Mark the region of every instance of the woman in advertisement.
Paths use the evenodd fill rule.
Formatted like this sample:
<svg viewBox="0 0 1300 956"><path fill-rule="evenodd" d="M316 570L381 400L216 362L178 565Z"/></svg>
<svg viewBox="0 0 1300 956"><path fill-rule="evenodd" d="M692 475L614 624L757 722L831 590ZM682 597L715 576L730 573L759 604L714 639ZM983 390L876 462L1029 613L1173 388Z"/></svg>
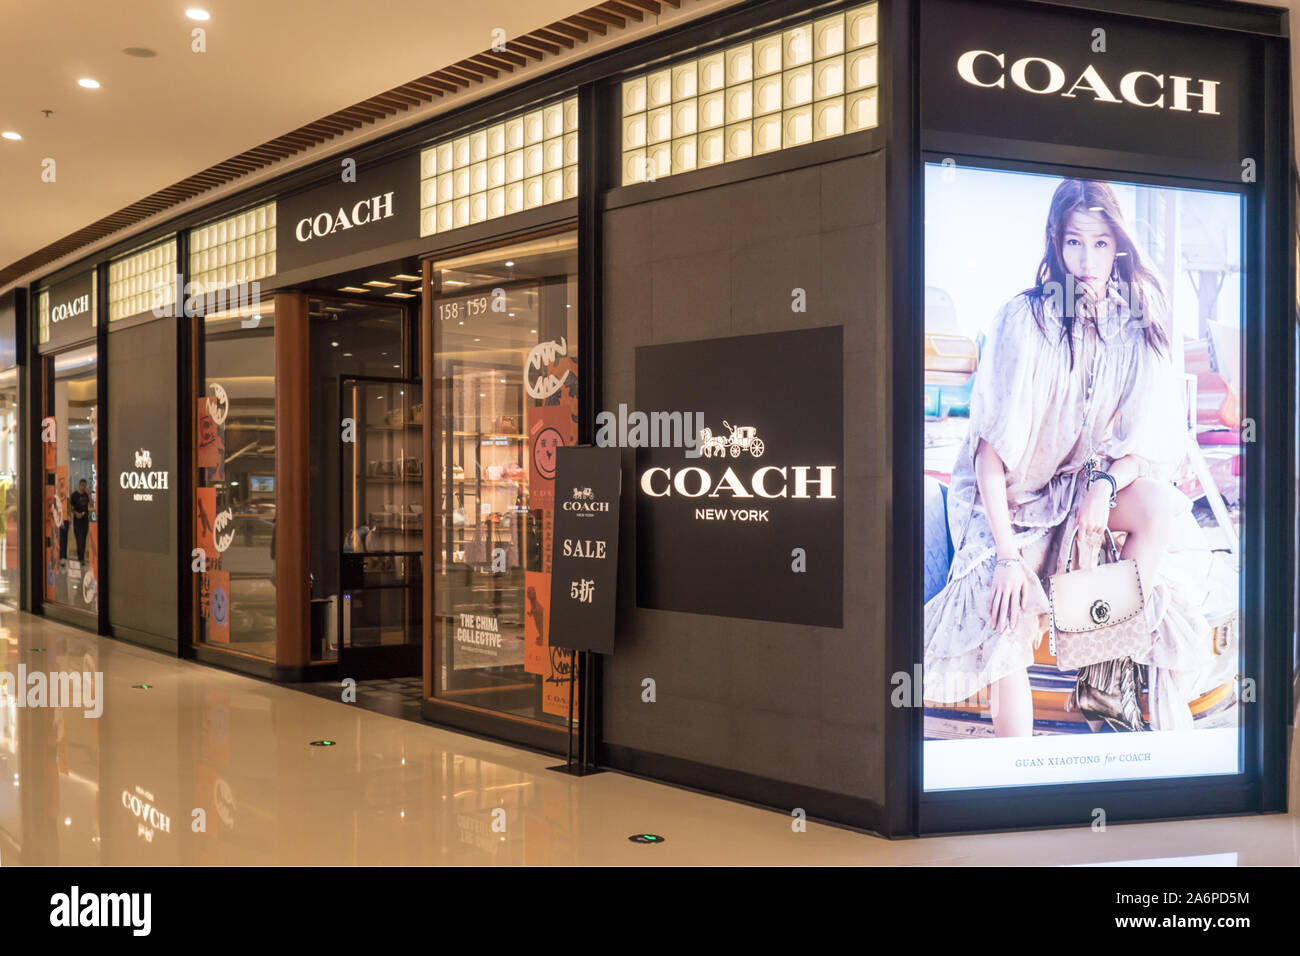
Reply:
<svg viewBox="0 0 1300 956"><path fill-rule="evenodd" d="M1108 183L1067 178L1055 189L1046 220L1046 246L1033 286L1003 305L981 354L970 403L969 431L955 462L947 502L954 553L948 581L925 606L925 698L935 702L960 702L988 691L995 736L1031 736L1035 717L1028 673L1049 613L1046 579L1063 567L1076 528L1080 567L1092 563L1108 531L1123 538L1121 557L1137 563L1150 649L1131 661L1147 667L1152 729L1187 729L1193 725L1188 703L1194 678L1212 654L1209 624L1190 604L1169 553L1176 549L1178 519L1190 511L1190 501L1172 484L1186 466L1188 432L1183 386L1172 361L1166 298L1128 230L1118 200ZM1144 730L1131 675L1122 690L1117 683L1120 667L1100 665L1082 669L1071 702L1096 729L1103 721L1115 729Z"/></svg>

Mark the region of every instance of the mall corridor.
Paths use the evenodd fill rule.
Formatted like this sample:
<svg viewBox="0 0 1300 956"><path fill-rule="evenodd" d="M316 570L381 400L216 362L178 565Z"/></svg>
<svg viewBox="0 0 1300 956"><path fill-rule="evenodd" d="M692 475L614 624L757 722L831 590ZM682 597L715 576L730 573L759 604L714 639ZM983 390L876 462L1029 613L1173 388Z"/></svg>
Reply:
<svg viewBox="0 0 1300 956"><path fill-rule="evenodd" d="M805 895L860 939L902 899L924 929L1007 928L1047 941L1138 928L1273 930L1293 913L1300 849L1300 153L1298 0L212 0L0 2L0 911L35 933L99 928L187 941L202 916L244 941L261 924L292 927L299 948L347 923L366 936L449 915L511 942L595 937L595 914L633 922L691 900L768 932L768 898L803 900L808 867L852 899ZM653 897L624 892L626 869L693 869ZM697 872L729 866L726 899Z"/></svg>
<svg viewBox="0 0 1300 956"><path fill-rule="evenodd" d="M1087 822L1060 830L890 840L813 822L797 833L787 815L612 772L577 779L552 770L555 758L318 698L298 690L169 657L8 609L0 609L0 672L103 672L102 715L95 719L74 708L20 707L8 690L0 690L0 865L660 865L964 865L1184 863L1196 865L1297 865L1300 861L1300 817L1271 815L1112 826L1100 833ZM641 832L665 837L661 845L633 844L628 838ZM205 811L205 831L195 833L196 809Z"/></svg>

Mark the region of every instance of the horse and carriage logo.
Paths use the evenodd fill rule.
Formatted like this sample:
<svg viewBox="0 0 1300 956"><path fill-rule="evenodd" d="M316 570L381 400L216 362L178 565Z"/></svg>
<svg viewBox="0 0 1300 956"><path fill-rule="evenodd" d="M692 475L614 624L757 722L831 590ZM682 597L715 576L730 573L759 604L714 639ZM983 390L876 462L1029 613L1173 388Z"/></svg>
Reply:
<svg viewBox="0 0 1300 956"><path fill-rule="evenodd" d="M757 429L753 426L734 426L724 419L723 426L730 431L728 435L714 435L710 428L701 428L699 435L699 447L703 456L710 457L729 455L733 458L739 458L743 452L747 451L755 458L761 457L766 449L764 443L757 435Z"/></svg>
<svg viewBox="0 0 1300 956"><path fill-rule="evenodd" d="M138 469L152 469L152 458L149 450L145 449L136 449L134 456L135 467Z"/></svg>
<svg viewBox="0 0 1300 956"><path fill-rule="evenodd" d="M593 490L588 486L583 488L573 488L572 498L576 501L590 501L594 499L594 495Z"/></svg>

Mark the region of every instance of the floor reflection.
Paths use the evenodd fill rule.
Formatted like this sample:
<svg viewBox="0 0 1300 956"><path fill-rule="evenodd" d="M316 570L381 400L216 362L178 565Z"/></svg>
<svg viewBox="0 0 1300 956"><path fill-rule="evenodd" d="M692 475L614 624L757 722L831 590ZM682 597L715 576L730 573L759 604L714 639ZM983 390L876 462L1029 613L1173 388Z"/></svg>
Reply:
<svg viewBox="0 0 1300 956"><path fill-rule="evenodd" d="M1097 863L1206 857L1222 863L1296 865L1300 860L1300 829L1294 816L1276 815L1069 830L891 841L814 823L796 833L788 816L613 773L577 780L549 770L554 759L183 661L0 607L0 673L102 672L105 708L97 720L76 708L28 707L12 682L0 681L0 865L433 864L496 865L636 864L936 864ZM663 833L669 840L658 847L630 844L627 836L640 832ZM310 746L321 738L336 741L333 747Z"/></svg>

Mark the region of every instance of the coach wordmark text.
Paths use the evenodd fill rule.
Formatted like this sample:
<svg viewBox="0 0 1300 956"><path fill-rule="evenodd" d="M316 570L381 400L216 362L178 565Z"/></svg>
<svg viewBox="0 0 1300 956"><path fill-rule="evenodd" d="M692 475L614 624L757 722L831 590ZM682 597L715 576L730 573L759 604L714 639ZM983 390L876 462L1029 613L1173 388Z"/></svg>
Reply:
<svg viewBox="0 0 1300 956"><path fill-rule="evenodd" d="M314 237L321 237L380 220L390 218L394 215L393 201L394 191L389 192L356 202L350 212L341 206L335 213L324 211L299 220L295 229L295 237L298 242L305 242Z"/></svg>
<svg viewBox="0 0 1300 956"><path fill-rule="evenodd" d="M50 323L57 323L71 317L79 315L89 311L90 305L90 294L84 294L67 302L57 304L50 309Z"/></svg>
<svg viewBox="0 0 1300 956"><path fill-rule="evenodd" d="M1007 54L983 50L968 50L957 59L956 70L961 79L970 85L991 89L1006 89L1008 77L1014 87L1034 95L1058 95L1069 99L1087 95L1100 102L1212 115L1220 115L1217 109L1217 92L1220 81L1140 70L1130 71L1119 78L1116 95L1095 66L1089 64L1067 88L1067 73L1063 67L1050 59L1034 56L1020 57L1007 66Z"/></svg>

